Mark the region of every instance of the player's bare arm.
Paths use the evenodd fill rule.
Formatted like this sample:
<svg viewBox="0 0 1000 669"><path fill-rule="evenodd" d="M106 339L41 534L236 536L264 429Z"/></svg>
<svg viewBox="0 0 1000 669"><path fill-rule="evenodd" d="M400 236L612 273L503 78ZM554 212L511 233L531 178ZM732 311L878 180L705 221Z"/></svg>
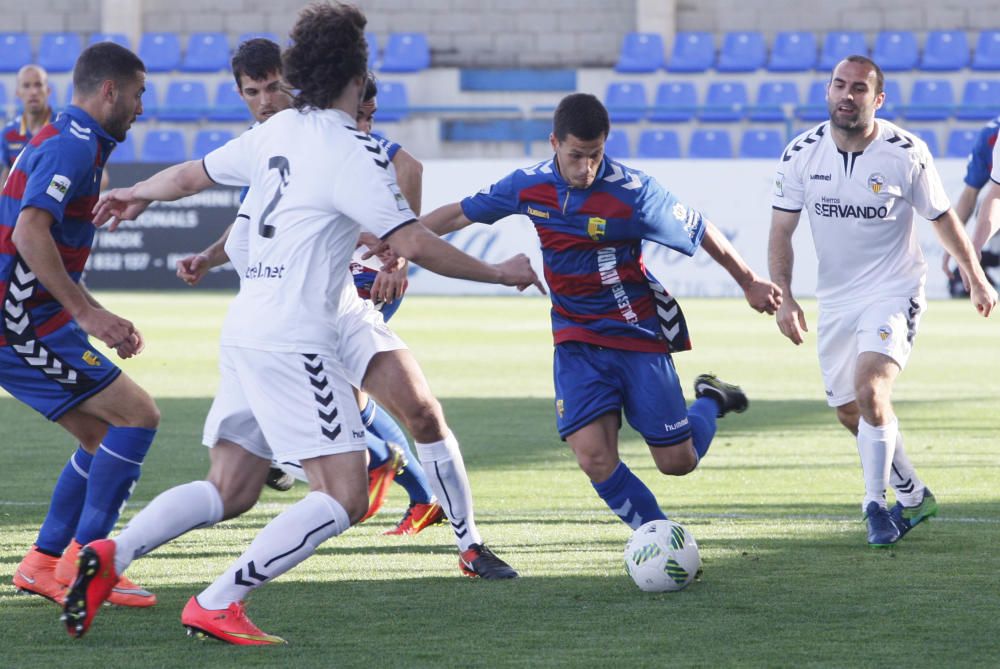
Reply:
<svg viewBox="0 0 1000 669"><path fill-rule="evenodd" d="M400 148L393 157L392 163L396 170L397 183L402 193L406 199L412 211L419 216L421 211L422 199L422 180L423 164L404 149Z"/></svg>
<svg viewBox="0 0 1000 669"><path fill-rule="evenodd" d="M204 250L196 254L190 255L177 261L176 268L176 273L178 277L190 286L197 285L200 281L212 268L220 266L230 261L225 250L225 245L230 235L234 224L230 224L221 237Z"/></svg>
<svg viewBox="0 0 1000 669"><path fill-rule="evenodd" d="M763 313L774 314L782 300L782 292L779 287L756 274L746 263L726 236L710 221L706 221L705 230L701 245L709 255L732 276L744 292L749 305L757 311Z"/></svg>
<svg viewBox="0 0 1000 669"><path fill-rule="evenodd" d="M970 299L979 313L985 317L989 316L997 302L997 293L985 275L978 260L978 253L965 233L963 226L953 210L950 209L932 222L941 242L950 255L954 257L967 281L970 292Z"/></svg>
<svg viewBox="0 0 1000 669"><path fill-rule="evenodd" d="M769 238L768 259L770 277L782 292L783 299L776 313L776 320L779 330L796 345L803 343L805 333L808 329L803 310L792 296L791 283L794 255L792 244L792 236L799 222L800 212L794 212L772 209L772 218Z"/></svg>
<svg viewBox="0 0 1000 669"><path fill-rule="evenodd" d="M113 314L88 300L86 293L71 279L64 266L50 229L54 222L52 215L45 210L33 207L26 207L20 213L12 237L13 242L18 252L38 279L88 334L101 340L105 345L114 348L128 341L135 330L132 323Z"/></svg>
<svg viewBox="0 0 1000 669"><path fill-rule="evenodd" d="M137 355L143 351L145 346L144 339L141 333L138 329L134 329L131 335L124 341L115 347L116 354L122 359L128 359ZM82 280L78 285L83 293L85 298L91 306L97 309L105 310L104 307L88 289Z"/></svg>
<svg viewBox="0 0 1000 669"><path fill-rule="evenodd" d="M959 220L964 224L968 223L974 211L979 190L966 184L963 189L954 207L955 212ZM951 274L951 269L950 265L951 257L950 253L944 252L942 255L942 261L941 268L945 275L950 278Z"/></svg>
<svg viewBox="0 0 1000 669"><path fill-rule="evenodd" d="M976 225L971 240L977 255L981 255L982 249L985 245L1000 229L1000 184L992 180L988 183L986 194L981 204Z"/></svg>
<svg viewBox="0 0 1000 669"><path fill-rule="evenodd" d="M436 235L441 236L459 230L469 225L473 222L464 216L460 203L456 202L438 208L420 219L421 224ZM362 233L361 241L370 248L364 256L366 259L384 253L387 248L387 244L378 240L369 233ZM365 234L367 234L375 240L372 244L365 241ZM383 258L384 263L392 259Z"/></svg>
<svg viewBox="0 0 1000 669"><path fill-rule="evenodd" d="M200 160L193 160L172 166L129 188L115 189L102 194L94 209L94 225L101 226L111 220L110 231L115 229L122 220L134 220L153 201L172 201L201 192L213 184Z"/></svg>
<svg viewBox="0 0 1000 669"><path fill-rule="evenodd" d="M391 264L389 268L379 271L374 279L371 289L371 299L377 303L391 303L398 299L402 298L406 290L408 261L404 258L398 257Z"/></svg>

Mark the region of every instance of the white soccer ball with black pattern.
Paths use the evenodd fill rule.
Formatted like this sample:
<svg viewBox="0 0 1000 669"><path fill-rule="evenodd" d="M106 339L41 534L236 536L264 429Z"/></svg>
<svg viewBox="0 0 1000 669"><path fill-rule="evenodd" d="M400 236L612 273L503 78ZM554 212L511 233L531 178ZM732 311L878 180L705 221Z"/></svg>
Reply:
<svg viewBox="0 0 1000 669"><path fill-rule="evenodd" d="M624 559L626 570L640 589L647 592L660 592L681 590L692 582L701 568L701 561L697 544L692 534L680 524L670 520L656 520L644 524L635 531L625 546Z"/></svg>

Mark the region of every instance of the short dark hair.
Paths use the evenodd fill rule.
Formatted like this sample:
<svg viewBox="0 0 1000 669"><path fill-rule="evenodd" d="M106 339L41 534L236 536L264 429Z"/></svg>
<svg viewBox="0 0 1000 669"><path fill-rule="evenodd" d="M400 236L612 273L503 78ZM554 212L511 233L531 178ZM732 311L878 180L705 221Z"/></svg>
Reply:
<svg viewBox="0 0 1000 669"><path fill-rule="evenodd" d="M365 78L365 83L362 98L362 102L368 102L377 96L378 91L377 80L373 72L368 71Z"/></svg>
<svg viewBox="0 0 1000 669"><path fill-rule="evenodd" d="M273 73L282 73L282 60L280 46L271 40L264 38L252 38L240 44L234 54L231 61L232 72L238 87L242 91L241 76L245 75L252 80L261 80Z"/></svg>
<svg viewBox="0 0 1000 669"><path fill-rule="evenodd" d="M884 88L884 74L880 67L871 59L865 56L856 54L845 57L843 61L865 65L871 68L874 72L876 76L876 87L875 94L877 95L883 92ZM831 82L833 75L831 71Z"/></svg>
<svg viewBox="0 0 1000 669"><path fill-rule="evenodd" d="M564 97L560 102L555 111L553 121L553 133L558 141L563 142L569 134L579 139L586 141L597 139L603 135L606 139L610 129L610 124L607 111L602 103L594 95L582 93L576 93Z"/></svg>
<svg viewBox="0 0 1000 669"><path fill-rule="evenodd" d="M134 77L137 73L146 71L143 61L130 50L112 42L100 42L83 49L74 66L72 78L75 92L85 96L96 92L104 81L113 80L119 85Z"/></svg>
<svg viewBox="0 0 1000 669"><path fill-rule="evenodd" d="M290 35L292 42L283 55L285 79L299 91L294 100L294 106L301 110L307 107L328 108L353 78L364 76L367 71L368 50L364 32L367 20L363 13L353 5L316 3L305 7L300 13Z"/></svg>

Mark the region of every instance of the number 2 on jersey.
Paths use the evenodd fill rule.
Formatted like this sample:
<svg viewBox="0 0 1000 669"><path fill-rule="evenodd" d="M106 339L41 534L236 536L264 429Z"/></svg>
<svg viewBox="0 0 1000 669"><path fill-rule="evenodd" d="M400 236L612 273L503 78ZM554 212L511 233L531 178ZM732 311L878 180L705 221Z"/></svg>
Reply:
<svg viewBox="0 0 1000 669"><path fill-rule="evenodd" d="M261 237L272 238L276 231L275 226L266 224L266 220L273 211L283 196L285 190L289 183L290 167L289 162L285 156L273 156L269 159L268 168L269 170L273 169L278 171L278 184L275 192L261 216L258 227L258 231Z"/></svg>

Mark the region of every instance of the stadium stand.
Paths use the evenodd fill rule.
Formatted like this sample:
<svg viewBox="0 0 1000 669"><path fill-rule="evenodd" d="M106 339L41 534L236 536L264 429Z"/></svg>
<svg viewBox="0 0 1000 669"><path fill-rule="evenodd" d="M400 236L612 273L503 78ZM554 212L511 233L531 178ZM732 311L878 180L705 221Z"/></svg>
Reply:
<svg viewBox="0 0 1000 669"><path fill-rule="evenodd" d="M766 42L762 33L755 31L748 32L730 32L725 34L716 65L716 70L720 72L752 72L763 68L766 64L767 54Z"/></svg>
<svg viewBox="0 0 1000 669"><path fill-rule="evenodd" d="M782 31L776 35L767 69L773 72L802 72L814 69L817 61L817 45L815 36L812 32L790 31Z"/></svg>
<svg viewBox="0 0 1000 669"><path fill-rule="evenodd" d="M878 33L872 53L872 59L880 65L884 72L908 71L916 68L919 61L919 50L916 35L908 31L883 31Z"/></svg>
<svg viewBox="0 0 1000 669"><path fill-rule="evenodd" d="M820 70L832 70L840 60L850 55L868 55L869 51L866 44L864 34L860 32L831 32L826 34L823 44L818 66Z"/></svg>
<svg viewBox="0 0 1000 669"><path fill-rule="evenodd" d="M826 95L827 81L814 81L809 88L805 103L796 109L796 116L799 120L808 121L821 121L827 119L829 115L827 110Z"/></svg>
<svg viewBox="0 0 1000 669"><path fill-rule="evenodd" d="M92 33L87 42L88 46L105 41L109 41L129 49L132 48L131 42L127 35L120 33Z"/></svg>
<svg viewBox="0 0 1000 669"><path fill-rule="evenodd" d="M688 150L688 157L695 159L720 159L733 157L732 143L729 132L725 130L714 130L698 129L692 132Z"/></svg>
<svg viewBox="0 0 1000 669"><path fill-rule="evenodd" d="M187 159L186 142L183 134L176 130L152 130L146 133L140 158L140 162L157 162L174 163L181 162Z"/></svg>
<svg viewBox="0 0 1000 669"><path fill-rule="evenodd" d="M706 95L705 104L699 117L701 122L737 122L743 118L748 102L748 94L745 85L740 81L726 81L724 82L714 82L710 84Z"/></svg>
<svg viewBox="0 0 1000 669"><path fill-rule="evenodd" d="M625 130L613 129L609 133L605 145L605 154L616 159L623 159L631 157L629 134Z"/></svg>
<svg viewBox="0 0 1000 669"><path fill-rule="evenodd" d="M226 35L220 32L195 32L190 35L184 57L180 67L182 72L214 72L226 70L230 67L230 49Z"/></svg>
<svg viewBox="0 0 1000 669"><path fill-rule="evenodd" d="M278 35L272 32L260 31L255 32L245 32L239 35L239 36L234 44L237 46L242 43L251 39L258 38L268 39L269 40L281 44L282 40Z"/></svg>
<svg viewBox="0 0 1000 669"><path fill-rule="evenodd" d="M181 62L181 50L179 37L175 34L167 32L152 32L143 34L140 41L138 55L144 62L148 72L170 72L176 70Z"/></svg>
<svg viewBox="0 0 1000 669"><path fill-rule="evenodd" d="M975 128L970 129L954 129L949 132L946 149L946 157L955 158L967 158L978 136L979 130Z"/></svg>
<svg viewBox="0 0 1000 669"><path fill-rule="evenodd" d="M749 158L774 159L781 154L784 149L786 142L784 134L774 129L755 129L751 128L742 132L740 143L738 157L743 158Z"/></svg>
<svg viewBox="0 0 1000 669"><path fill-rule="evenodd" d="M32 62L32 51L30 38L28 34L23 32L5 32L0 34L0 72L16 72L22 67Z"/></svg>
<svg viewBox="0 0 1000 669"><path fill-rule="evenodd" d="M715 61L715 52L714 39L711 33L705 32L677 32L671 54L666 67L667 71L672 72L701 73L712 67Z"/></svg>
<svg viewBox="0 0 1000 669"><path fill-rule="evenodd" d="M1000 70L1000 31L994 30L984 30L979 35L971 64L971 69L976 70L984 70L993 71Z"/></svg>
<svg viewBox="0 0 1000 669"><path fill-rule="evenodd" d="M378 85L378 106L377 119L378 123L403 121L409 113L409 105L407 87L404 82L380 81Z"/></svg>
<svg viewBox="0 0 1000 669"><path fill-rule="evenodd" d="M8 105L6 88L2 82L0 82L0 121L6 121L7 115L7 107Z"/></svg>
<svg viewBox="0 0 1000 669"><path fill-rule="evenodd" d="M68 32L44 33L41 37L37 60L38 64L45 68L50 73L58 73L71 71L82 49L82 41L78 33Z"/></svg>
<svg viewBox="0 0 1000 669"><path fill-rule="evenodd" d="M922 79L915 81L909 103L905 108L904 115L908 120L945 120L952 114L955 102L954 92L950 79L938 79L926 80Z"/></svg>
<svg viewBox="0 0 1000 669"><path fill-rule="evenodd" d="M967 66L970 60L970 53L966 34L962 31L931 31L927 36L919 69L927 71L957 71Z"/></svg>
<svg viewBox="0 0 1000 669"><path fill-rule="evenodd" d="M763 81L759 84L755 104L749 108L748 119L754 122L785 122L790 111L800 104L800 98L798 88L794 81L787 80L783 81Z"/></svg>
<svg viewBox="0 0 1000 669"><path fill-rule="evenodd" d="M377 36L375 32L366 31L365 36L368 47L368 69L373 70L375 69L378 57L379 44Z"/></svg>
<svg viewBox="0 0 1000 669"><path fill-rule="evenodd" d="M961 100L955 113L956 118L962 120L989 120L995 117L1000 109L1000 81L993 79L975 79L966 81Z"/></svg>
<svg viewBox="0 0 1000 669"><path fill-rule="evenodd" d="M636 157L641 158L666 158L675 159L681 157L681 150L680 139L676 131L670 130L656 130L650 129L642 131L639 137L637 146Z"/></svg>
<svg viewBox="0 0 1000 669"><path fill-rule="evenodd" d="M694 117L698 104L696 89L693 82L664 82L658 86L652 110L649 117L650 121L671 123L691 121Z"/></svg>
<svg viewBox="0 0 1000 669"><path fill-rule="evenodd" d="M644 116L647 103L645 88L641 82L635 81L613 82L608 85L605 99L605 103L612 123L632 123L637 122Z"/></svg>
<svg viewBox="0 0 1000 669"><path fill-rule="evenodd" d="M159 111L159 96L158 87L155 82L147 78L145 85L145 91L142 96L143 114L136 119L140 122L152 121L157 118Z"/></svg>
<svg viewBox="0 0 1000 669"><path fill-rule="evenodd" d="M109 159L109 163L123 163L136 162L136 154L135 147L134 132L129 132L124 141L117 144Z"/></svg>
<svg viewBox="0 0 1000 669"><path fill-rule="evenodd" d="M408 32L410 33L394 33L390 34L386 43L379 69L384 72L417 72L430 67L430 50L426 35L422 33Z"/></svg>
<svg viewBox="0 0 1000 669"><path fill-rule="evenodd" d="M202 158L211 151L223 145L233 138L233 133L225 130L216 130L204 129L198 131L195 137L192 150L191 159L197 160Z"/></svg>
<svg viewBox="0 0 1000 669"><path fill-rule="evenodd" d="M218 82L214 101L207 111L207 117L208 121L227 122L247 122L251 121L251 115L242 100L233 81L228 80Z"/></svg>
<svg viewBox="0 0 1000 669"><path fill-rule="evenodd" d="M884 83L885 98L882 107L876 113L876 117L888 120L896 120L901 113L905 105L901 87L898 81L894 80L886 80Z"/></svg>
<svg viewBox="0 0 1000 669"><path fill-rule="evenodd" d="M926 143L932 156L937 157L940 155L937 134L932 128L909 128L908 130Z"/></svg>
<svg viewBox="0 0 1000 669"><path fill-rule="evenodd" d="M656 33L646 33L630 32L625 35L618 61L615 67L616 72L631 73L646 73L655 72L663 68L665 64L665 50L662 36Z"/></svg>
<svg viewBox="0 0 1000 669"><path fill-rule="evenodd" d="M204 83L199 80L185 80L174 80L169 83L165 96L158 110L157 116L159 120L181 122L197 122L206 114L208 106L207 92Z"/></svg>

